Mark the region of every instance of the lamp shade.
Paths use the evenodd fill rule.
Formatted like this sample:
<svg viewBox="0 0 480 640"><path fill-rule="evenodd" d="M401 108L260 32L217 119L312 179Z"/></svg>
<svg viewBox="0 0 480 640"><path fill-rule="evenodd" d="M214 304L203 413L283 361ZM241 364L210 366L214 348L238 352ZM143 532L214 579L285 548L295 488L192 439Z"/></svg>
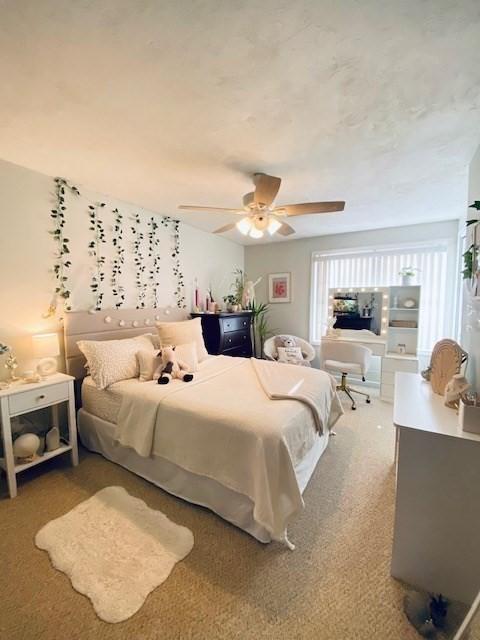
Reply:
<svg viewBox="0 0 480 640"><path fill-rule="evenodd" d="M33 345L33 354L35 358L40 358L55 357L60 355L58 338L58 334L54 333L47 334L37 334L32 337Z"/></svg>

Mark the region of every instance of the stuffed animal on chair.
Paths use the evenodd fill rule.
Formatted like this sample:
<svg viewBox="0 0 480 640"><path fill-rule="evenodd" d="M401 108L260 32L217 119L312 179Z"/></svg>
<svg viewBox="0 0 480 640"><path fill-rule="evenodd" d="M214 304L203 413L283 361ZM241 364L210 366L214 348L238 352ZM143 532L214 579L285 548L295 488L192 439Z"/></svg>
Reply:
<svg viewBox="0 0 480 640"><path fill-rule="evenodd" d="M275 345L278 355L278 361L280 362L304 366L310 366L310 363L304 359L300 346L298 346L294 337L287 335L282 336L277 336L275 340Z"/></svg>
<svg viewBox="0 0 480 640"><path fill-rule="evenodd" d="M161 364L158 366L153 375L153 379L158 381L158 384L168 384L172 379L177 378L182 380L185 382L189 382L193 380L193 374L189 372L189 368L187 364L176 357L175 350L175 346L170 345L163 346L157 355L161 357Z"/></svg>

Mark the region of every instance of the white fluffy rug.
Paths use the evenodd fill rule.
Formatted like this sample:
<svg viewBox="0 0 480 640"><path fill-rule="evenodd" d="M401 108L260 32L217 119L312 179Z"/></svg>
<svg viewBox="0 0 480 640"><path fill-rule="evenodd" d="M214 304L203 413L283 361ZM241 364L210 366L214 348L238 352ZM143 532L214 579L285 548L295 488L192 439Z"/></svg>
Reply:
<svg viewBox="0 0 480 640"><path fill-rule="evenodd" d="M61 517L46 524L37 534L35 540L37 547L48 551L53 566L68 575L74 589L90 598L97 615L104 621L114 623L122 621L130 617L140 609L149 593L166 580L176 563L186 557L193 547L193 534L189 529L171 522L163 513L151 509L141 500L133 497L122 488L113 486L105 488Z"/></svg>

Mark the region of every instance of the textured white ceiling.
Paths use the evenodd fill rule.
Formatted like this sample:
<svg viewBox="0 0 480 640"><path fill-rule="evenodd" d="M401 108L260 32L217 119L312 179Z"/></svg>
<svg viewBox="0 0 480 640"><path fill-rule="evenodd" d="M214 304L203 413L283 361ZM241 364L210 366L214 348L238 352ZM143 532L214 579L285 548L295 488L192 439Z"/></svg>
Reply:
<svg viewBox="0 0 480 640"><path fill-rule="evenodd" d="M181 203L235 207L251 186L249 174L260 170L284 178L278 203L345 198L348 204L343 214L306 217L293 221L299 237L452 218L465 211L466 167L480 138L480 2L476 0L253 0L80 0L0 0L0 157L48 174L66 176L90 188L171 215ZM179 218L209 231L231 220L229 216L185 212ZM231 232L230 238L243 241L239 233Z"/></svg>

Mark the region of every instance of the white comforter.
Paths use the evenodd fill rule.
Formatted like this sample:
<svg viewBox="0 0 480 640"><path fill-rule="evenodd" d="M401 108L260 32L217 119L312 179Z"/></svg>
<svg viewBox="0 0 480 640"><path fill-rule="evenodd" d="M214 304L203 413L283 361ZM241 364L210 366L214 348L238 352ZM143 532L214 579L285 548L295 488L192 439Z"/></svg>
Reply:
<svg viewBox="0 0 480 640"><path fill-rule="evenodd" d="M304 505L294 468L310 449L322 431L330 428L343 412L331 376L323 371L268 362L256 363L247 359L218 356L203 364L190 384L175 380L166 385L148 382L125 389L117 422L116 439L120 444L133 448L140 456L159 455L193 473L212 478L227 487L250 498L254 505L254 519L269 531L273 540L286 540L287 522ZM283 382L282 369L290 382Z"/></svg>

